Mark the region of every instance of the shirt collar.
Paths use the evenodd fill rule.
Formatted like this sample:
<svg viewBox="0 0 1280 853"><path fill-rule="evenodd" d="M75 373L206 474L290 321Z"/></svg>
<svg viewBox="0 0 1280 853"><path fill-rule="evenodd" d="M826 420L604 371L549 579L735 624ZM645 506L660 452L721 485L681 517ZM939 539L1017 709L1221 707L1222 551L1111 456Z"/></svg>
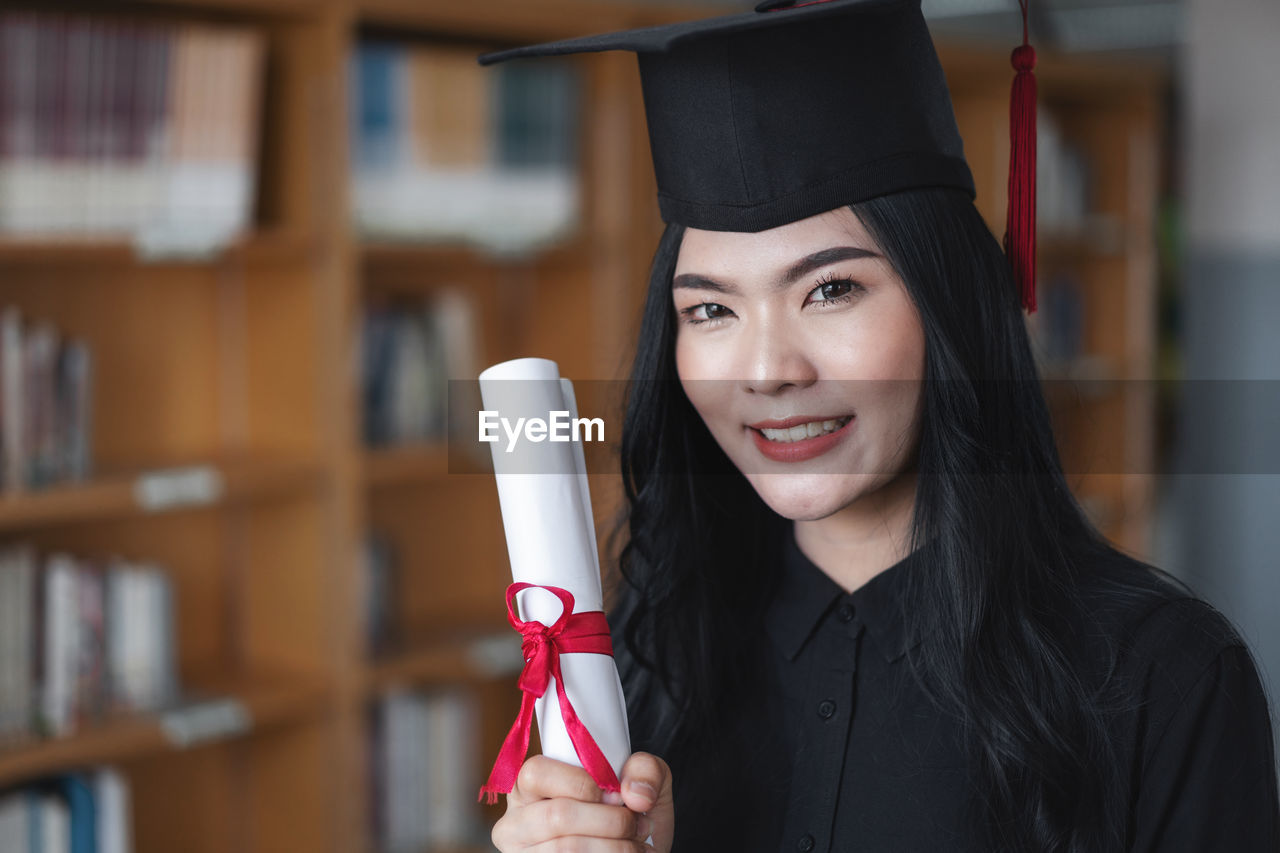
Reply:
<svg viewBox="0 0 1280 853"><path fill-rule="evenodd" d="M843 603L852 607L855 617L869 630L888 663L897 660L929 633L929 629L913 632L904 615L908 610L912 575L917 575L926 561L923 553L927 547L919 549L876 575L852 593L847 593L800 550L792 529L786 536L779 581L766 615L766 628L782 652L790 659L794 659L829 611Z"/></svg>

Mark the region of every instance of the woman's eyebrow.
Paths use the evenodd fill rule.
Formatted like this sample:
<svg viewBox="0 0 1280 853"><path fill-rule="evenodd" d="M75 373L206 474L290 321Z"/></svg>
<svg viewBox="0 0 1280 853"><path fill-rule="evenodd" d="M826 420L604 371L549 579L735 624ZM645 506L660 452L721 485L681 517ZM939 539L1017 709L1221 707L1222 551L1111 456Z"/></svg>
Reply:
<svg viewBox="0 0 1280 853"><path fill-rule="evenodd" d="M787 270L777 284L776 289L785 289L804 276L816 270L840 261L867 258L880 258L878 253L864 248L849 246L841 246L824 249L807 256L794 264ZM737 286L695 273L686 273L674 277L672 289L700 289L726 294L738 294Z"/></svg>

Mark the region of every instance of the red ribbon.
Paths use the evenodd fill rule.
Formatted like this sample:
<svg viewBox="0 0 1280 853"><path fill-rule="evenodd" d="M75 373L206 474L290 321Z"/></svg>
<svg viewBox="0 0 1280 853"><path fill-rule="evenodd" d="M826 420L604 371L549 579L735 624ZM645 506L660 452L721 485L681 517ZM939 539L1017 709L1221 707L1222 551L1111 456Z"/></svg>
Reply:
<svg viewBox="0 0 1280 853"><path fill-rule="evenodd" d="M506 591L508 622L523 635L522 650L525 661L518 683L523 695L520 711L503 744L487 783L481 788L479 798L491 804L496 802L498 793L509 793L514 786L518 773L528 751L534 702L545 694L550 678L554 678L562 718L581 764L604 791L620 792L620 784L612 767L589 732L578 717L565 691L559 657L561 653L593 653L613 656L609 629L604 613L600 611L573 613L574 599L570 592L558 587L520 582L511 584ZM562 603L562 614L549 628L536 620L522 621L515 614L514 600L517 593L528 588L538 588L553 592Z"/></svg>

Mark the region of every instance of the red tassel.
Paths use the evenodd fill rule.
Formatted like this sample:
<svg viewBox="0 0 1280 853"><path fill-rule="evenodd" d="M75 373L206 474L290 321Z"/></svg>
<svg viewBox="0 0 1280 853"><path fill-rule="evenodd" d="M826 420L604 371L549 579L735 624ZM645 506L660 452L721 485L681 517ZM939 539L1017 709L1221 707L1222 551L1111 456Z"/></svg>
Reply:
<svg viewBox="0 0 1280 853"><path fill-rule="evenodd" d="M1024 43L1012 52L1012 64L1017 73L1013 81L1010 106L1010 163L1007 220L1004 248L1020 291L1022 307L1029 313L1036 311L1035 275L1036 151L1036 110L1037 88L1033 70L1037 61L1034 48L1027 43L1027 0L1019 0L1023 15Z"/></svg>

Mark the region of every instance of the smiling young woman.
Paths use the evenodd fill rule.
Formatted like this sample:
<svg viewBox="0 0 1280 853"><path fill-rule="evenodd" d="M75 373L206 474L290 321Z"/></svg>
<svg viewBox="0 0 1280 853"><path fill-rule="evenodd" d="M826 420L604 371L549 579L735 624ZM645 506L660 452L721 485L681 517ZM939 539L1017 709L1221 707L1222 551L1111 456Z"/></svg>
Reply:
<svg viewBox="0 0 1280 853"><path fill-rule="evenodd" d="M851 556L839 560L843 583L850 591L878 569L905 556L914 490L914 456L919 435L925 356L924 332L907 288L849 208L841 208L757 234L686 229L671 288L677 317L674 360L684 393L721 449L775 514L797 521L797 536L807 554L822 549L822 541L841 540Z"/></svg>
<svg viewBox="0 0 1280 853"><path fill-rule="evenodd" d="M1162 572L1116 550L1091 525L1067 487L1024 323L1025 265L1006 255L978 213L944 81L916 0L765 2L753 13L507 51L495 58L623 48L638 51L665 230L654 259L628 396L621 463L626 501L618 584L609 616L635 753L623 769L621 795L604 795L584 770L537 756L526 762L493 837L500 850L639 850L647 837L659 851L1119 851L1280 849L1273 736L1266 697L1249 651L1226 618Z"/></svg>
<svg viewBox="0 0 1280 853"><path fill-rule="evenodd" d="M1072 496L1060 465L1008 265L970 199L949 188L894 193L759 233L711 233L669 225L655 260L623 438L623 467L629 511L620 568L625 579L610 616L636 747L665 758L674 780L675 850L845 849L983 851L1147 851L1185 849L1271 850L1280 831L1268 706L1251 656L1227 620L1164 573L1116 550L1095 531ZM792 442L761 427L849 418L841 430ZM816 452L788 459L761 452L760 442L813 446ZM872 251L788 275L849 248Z"/></svg>

